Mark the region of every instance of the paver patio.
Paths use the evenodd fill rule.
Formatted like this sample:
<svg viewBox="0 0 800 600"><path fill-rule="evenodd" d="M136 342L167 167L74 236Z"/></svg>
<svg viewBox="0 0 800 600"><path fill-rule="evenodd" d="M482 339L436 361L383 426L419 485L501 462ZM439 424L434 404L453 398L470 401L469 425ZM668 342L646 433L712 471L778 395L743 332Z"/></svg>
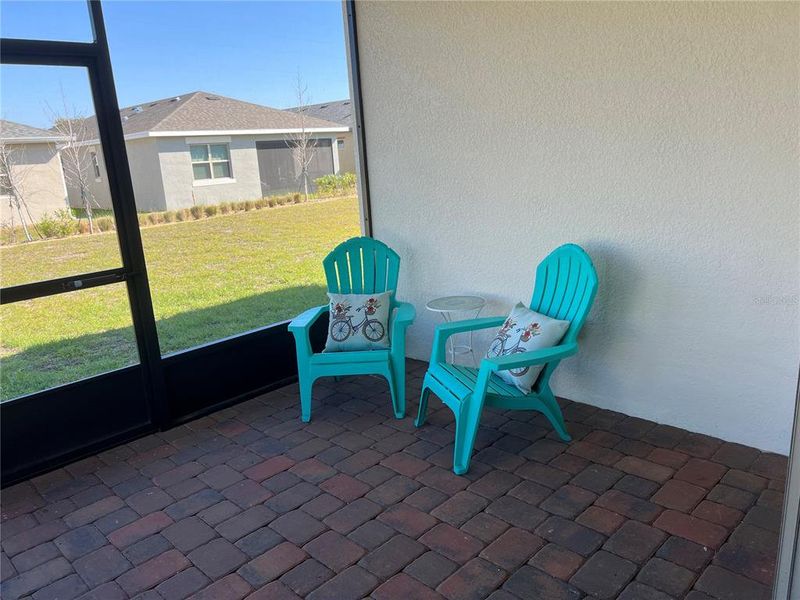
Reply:
<svg viewBox="0 0 800 600"><path fill-rule="evenodd" d="M453 415L432 397L429 424L416 431L410 418L394 420L385 381L370 376L316 384L312 423L300 422L297 386L289 386L166 432L148 436L4 490L2 497L2 598L55 598L228 599L331 599L524 598L725 599L769 599L775 562L787 458L679 429L576 403L563 402L573 443L561 443L537 413L489 411L484 417L470 472L461 478L452 474ZM409 415L413 415L425 364L409 361Z"/></svg>

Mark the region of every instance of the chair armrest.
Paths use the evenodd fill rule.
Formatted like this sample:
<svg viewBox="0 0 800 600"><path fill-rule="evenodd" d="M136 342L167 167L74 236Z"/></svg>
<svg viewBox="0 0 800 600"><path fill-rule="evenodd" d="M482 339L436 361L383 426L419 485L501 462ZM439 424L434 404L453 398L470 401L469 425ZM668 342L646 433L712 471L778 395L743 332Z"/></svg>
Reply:
<svg viewBox="0 0 800 600"><path fill-rule="evenodd" d="M431 358L431 363L440 362L444 362L446 354L446 342L449 337L454 334L501 326L506 320L507 316L497 316L449 322L440 324L436 327L433 344Z"/></svg>
<svg viewBox="0 0 800 600"><path fill-rule="evenodd" d="M310 329L320 316L329 311L329 306L325 305L309 309L298 316L289 323L288 330L294 335L298 359L302 357L310 357L313 353L310 338Z"/></svg>
<svg viewBox="0 0 800 600"><path fill-rule="evenodd" d="M535 350L504 356L489 358L484 358L481 363L482 369L485 363L487 369L492 372L507 370L522 367L543 364L564 358L576 354L578 349L577 343L572 342L567 344L559 345L554 347Z"/></svg>
<svg viewBox="0 0 800 600"><path fill-rule="evenodd" d="M389 323L392 360L396 362L403 369L405 368L404 364L405 356L405 333L408 326L412 324L416 314L415 308L412 304L403 302L396 302L395 306L391 314Z"/></svg>
<svg viewBox="0 0 800 600"><path fill-rule="evenodd" d="M294 332L301 332L311 327L320 316L329 310L329 305L324 305L311 308L300 314L291 321L288 327L289 331Z"/></svg>
<svg viewBox="0 0 800 600"><path fill-rule="evenodd" d="M412 304L404 302L397 302L394 309L391 314L389 326L392 333L401 329L404 329L413 323L416 313L414 306Z"/></svg>

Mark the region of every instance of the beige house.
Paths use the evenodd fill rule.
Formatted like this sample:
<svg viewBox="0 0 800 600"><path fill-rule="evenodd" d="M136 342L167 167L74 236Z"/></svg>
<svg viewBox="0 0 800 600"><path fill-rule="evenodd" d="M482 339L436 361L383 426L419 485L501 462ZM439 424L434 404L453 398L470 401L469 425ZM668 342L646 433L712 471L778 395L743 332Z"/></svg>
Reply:
<svg viewBox="0 0 800 600"><path fill-rule="evenodd" d="M348 131L337 136L337 141L339 156L340 173L355 173L355 151L353 143L354 119L351 99L340 100L305 106L302 111L309 116L332 122L348 127ZM286 109L295 112L300 112L300 106Z"/></svg>
<svg viewBox="0 0 800 600"><path fill-rule="evenodd" d="M4 159L0 161L0 222L4 225L20 225L23 219L28 224L38 222L46 215L68 207L66 191L60 155L56 144L63 139L52 132L5 120L0 120L0 151Z"/></svg>
<svg viewBox="0 0 800 600"><path fill-rule="evenodd" d="M294 113L200 91L128 107L120 111L137 207L141 211L158 211L231 201L253 199L264 196L300 191L302 186L301 170L293 155L290 140L304 129L314 141L315 149L308 170L310 180L340 171L338 137L348 132L347 126L312 117L302 120ZM96 142L92 142L97 149L91 192L98 207L109 208L111 204L102 155ZM69 199L73 206L81 205L78 190L69 188ZM92 123L89 129L95 132L96 126Z"/></svg>

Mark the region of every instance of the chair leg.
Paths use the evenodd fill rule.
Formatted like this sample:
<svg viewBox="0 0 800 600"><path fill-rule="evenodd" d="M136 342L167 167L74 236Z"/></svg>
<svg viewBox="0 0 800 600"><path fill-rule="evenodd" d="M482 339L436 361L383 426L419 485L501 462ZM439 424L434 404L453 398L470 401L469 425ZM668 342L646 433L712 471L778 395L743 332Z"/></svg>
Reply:
<svg viewBox="0 0 800 600"><path fill-rule="evenodd" d="M384 375L388 381L393 408L394 413L396 418L399 419L403 418L405 414L404 406L399 405L400 398L396 379L391 365L387 365Z"/></svg>
<svg viewBox="0 0 800 600"><path fill-rule="evenodd" d="M301 404L301 420L304 422L309 422L311 418L312 392L315 379L307 373L301 375L299 379L300 396Z"/></svg>
<svg viewBox="0 0 800 600"><path fill-rule="evenodd" d="M456 475L463 475L468 471L480 420L480 411L469 405L469 398L464 410L461 411L461 414L456 416L456 425L455 440L453 460L453 470Z"/></svg>
<svg viewBox="0 0 800 600"><path fill-rule="evenodd" d="M395 389L393 395L393 405L396 418L401 419L405 417L406 413L406 385L405 358L396 362L392 361L390 367L393 372Z"/></svg>
<svg viewBox="0 0 800 600"><path fill-rule="evenodd" d="M542 412L552 425L562 441L569 443L572 439L567 430L563 415L557 401L549 388L546 388L540 392L539 397L544 404L547 410Z"/></svg>
<svg viewBox="0 0 800 600"><path fill-rule="evenodd" d="M424 381L419 402L418 414L414 423L416 427L420 427L425 423L427 416L428 401L431 391Z"/></svg>

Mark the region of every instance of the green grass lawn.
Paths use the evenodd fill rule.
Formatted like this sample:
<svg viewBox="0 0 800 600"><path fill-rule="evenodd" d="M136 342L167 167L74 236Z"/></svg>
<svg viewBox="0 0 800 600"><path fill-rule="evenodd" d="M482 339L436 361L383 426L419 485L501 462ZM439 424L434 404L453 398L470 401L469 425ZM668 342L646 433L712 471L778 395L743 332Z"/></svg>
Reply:
<svg viewBox="0 0 800 600"><path fill-rule="evenodd" d="M162 354L173 352L291 318L307 307L325 302L324 275L320 261L336 244L359 233L358 203L354 197L238 213L201 220L150 227L141 229ZM125 285L117 284L0 306L0 399L4 400L138 362ZM115 232L0 247L0 283L2 287L121 266Z"/></svg>

